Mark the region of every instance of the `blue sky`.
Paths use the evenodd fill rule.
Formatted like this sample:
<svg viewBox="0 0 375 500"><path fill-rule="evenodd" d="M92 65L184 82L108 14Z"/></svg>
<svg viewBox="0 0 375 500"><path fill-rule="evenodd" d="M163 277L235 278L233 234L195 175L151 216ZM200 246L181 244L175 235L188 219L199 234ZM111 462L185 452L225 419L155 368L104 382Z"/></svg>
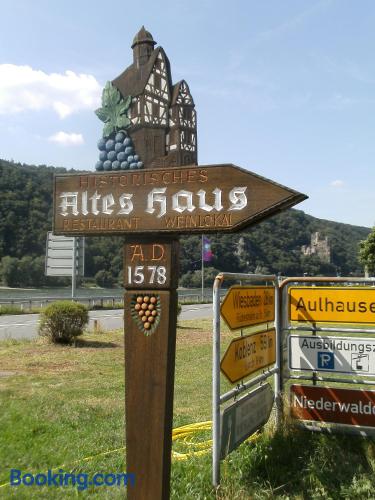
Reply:
<svg viewBox="0 0 375 500"><path fill-rule="evenodd" d="M112 80L132 62L131 41L143 23L165 50L171 62L173 80L186 79L194 98L198 114L199 164L233 163L307 194L310 198L296 207L316 217L370 227L375 224L375 57L375 1L365 0L359 2L334 0L200 1L125 1L113 0L109 3L83 0L72 1L22 0L11 2L0 0L1 14L0 51L0 157L27 163L93 170L98 154L96 144L101 135L102 125L93 112L100 103L101 90L107 80Z"/></svg>

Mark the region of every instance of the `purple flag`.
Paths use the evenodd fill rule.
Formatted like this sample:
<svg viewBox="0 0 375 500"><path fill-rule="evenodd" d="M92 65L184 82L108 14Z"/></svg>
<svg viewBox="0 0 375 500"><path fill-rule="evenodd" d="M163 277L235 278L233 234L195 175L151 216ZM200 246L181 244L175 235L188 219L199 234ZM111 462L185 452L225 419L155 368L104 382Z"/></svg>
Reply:
<svg viewBox="0 0 375 500"><path fill-rule="evenodd" d="M202 250L203 257L203 261L205 262L209 262L212 260L213 256L213 254L211 248L211 243L209 239L207 237L203 236L203 242L202 240L203 248L203 252Z"/></svg>

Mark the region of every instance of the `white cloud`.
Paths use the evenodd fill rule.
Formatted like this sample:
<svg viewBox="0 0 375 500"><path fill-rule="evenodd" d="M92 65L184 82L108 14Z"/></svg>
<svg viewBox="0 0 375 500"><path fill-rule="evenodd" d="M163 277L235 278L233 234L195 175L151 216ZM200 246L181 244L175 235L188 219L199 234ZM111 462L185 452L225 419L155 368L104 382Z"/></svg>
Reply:
<svg viewBox="0 0 375 500"><path fill-rule="evenodd" d="M344 181L338 179L333 181L330 184L331 186L336 188L340 188L344 186Z"/></svg>
<svg viewBox="0 0 375 500"><path fill-rule="evenodd" d="M0 64L0 114L10 114L28 111L54 110L58 115L62 119L78 111L97 108L100 104L101 86L93 75L87 74L78 74L69 70L64 73L46 73L40 70L36 70L29 66L19 66L11 64Z"/></svg>
<svg viewBox="0 0 375 500"><path fill-rule="evenodd" d="M57 143L57 144L65 146L73 146L80 145L84 143L84 139L81 133L68 133L61 131L60 131L55 134L49 137L48 140L51 142Z"/></svg>

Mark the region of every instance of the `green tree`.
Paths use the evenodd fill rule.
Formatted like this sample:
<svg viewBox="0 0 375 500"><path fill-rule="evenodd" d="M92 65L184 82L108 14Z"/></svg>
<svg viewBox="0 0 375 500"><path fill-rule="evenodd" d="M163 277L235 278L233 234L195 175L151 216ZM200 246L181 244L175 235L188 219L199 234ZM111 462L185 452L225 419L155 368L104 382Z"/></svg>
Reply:
<svg viewBox="0 0 375 500"><path fill-rule="evenodd" d="M2 280L6 286L13 287L21 286L20 285L19 261L16 257L4 256L1 261L1 270Z"/></svg>
<svg viewBox="0 0 375 500"><path fill-rule="evenodd" d="M183 275L180 281L181 286L188 288L197 288L201 287L202 274L200 269L195 271L190 271ZM219 272L218 270L212 267L205 267L204 271L204 275L205 287L212 287L213 282L216 276Z"/></svg>
<svg viewBox="0 0 375 500"><path fill-rule="evenodd" d="M359 252L359 261L366 267L368 272L373 276L375 273L375 225L371 232L365 240L361 241L359 247L360 247Z"/></svg>
<svg viewBox="0 0 375 500"><path fill-rule="evenodd" d="M95 281L98 286L105 288L110 288L114 285L115 279L111 273L111 272L103 270L101 270L96 273L95 277Z"/></svg>

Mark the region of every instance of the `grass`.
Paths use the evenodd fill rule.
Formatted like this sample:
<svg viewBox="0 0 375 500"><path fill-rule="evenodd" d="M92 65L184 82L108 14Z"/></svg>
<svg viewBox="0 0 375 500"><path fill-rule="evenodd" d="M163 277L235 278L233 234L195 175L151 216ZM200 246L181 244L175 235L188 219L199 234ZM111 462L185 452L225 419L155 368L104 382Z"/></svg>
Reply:
<svg viewBox="0 0 375 500"><path fill-rule="evenodd" d="M0 316L3 315L10 315L31 314L38 313L42 310L40 308L24 309L19 306L14 305L0 304Z"/></svg>
<svg viewBox="0 0 375 500"><path fill-rule="evenodd" d="M0 341L0 485L8 481L10 467L36 473L60 466L66 472L120 472L126 470L125 455L123 450L104 455L100 453L124 447L124 384L123 335L119 330L107 333L86 333L78 342L78 347L53 346L36 341ZM222 485L216 494L211 487L211 459L210 454L172 462L171 498L176 499L279 499L374 498L375 476L375 446L373 441L355 437L322 435L296 429L287 422L278 432L274 432L271 424L256 441L243 444L221 463ZM174 427L211 419L211 324L210 320L180 321L177 338ZM44 487L10 487L0 488L0 498L60 499L81 497L119 499L124 497L123 488L96 487L82 493L71 487L53 489ZM223 327L223 346L227 345L234 336ZM210 438L210 433L206 431L196 437L199 442ZM185 451L184 444L176 443L176 450ZM222 391L231 386L223 380Z"/></svg>

